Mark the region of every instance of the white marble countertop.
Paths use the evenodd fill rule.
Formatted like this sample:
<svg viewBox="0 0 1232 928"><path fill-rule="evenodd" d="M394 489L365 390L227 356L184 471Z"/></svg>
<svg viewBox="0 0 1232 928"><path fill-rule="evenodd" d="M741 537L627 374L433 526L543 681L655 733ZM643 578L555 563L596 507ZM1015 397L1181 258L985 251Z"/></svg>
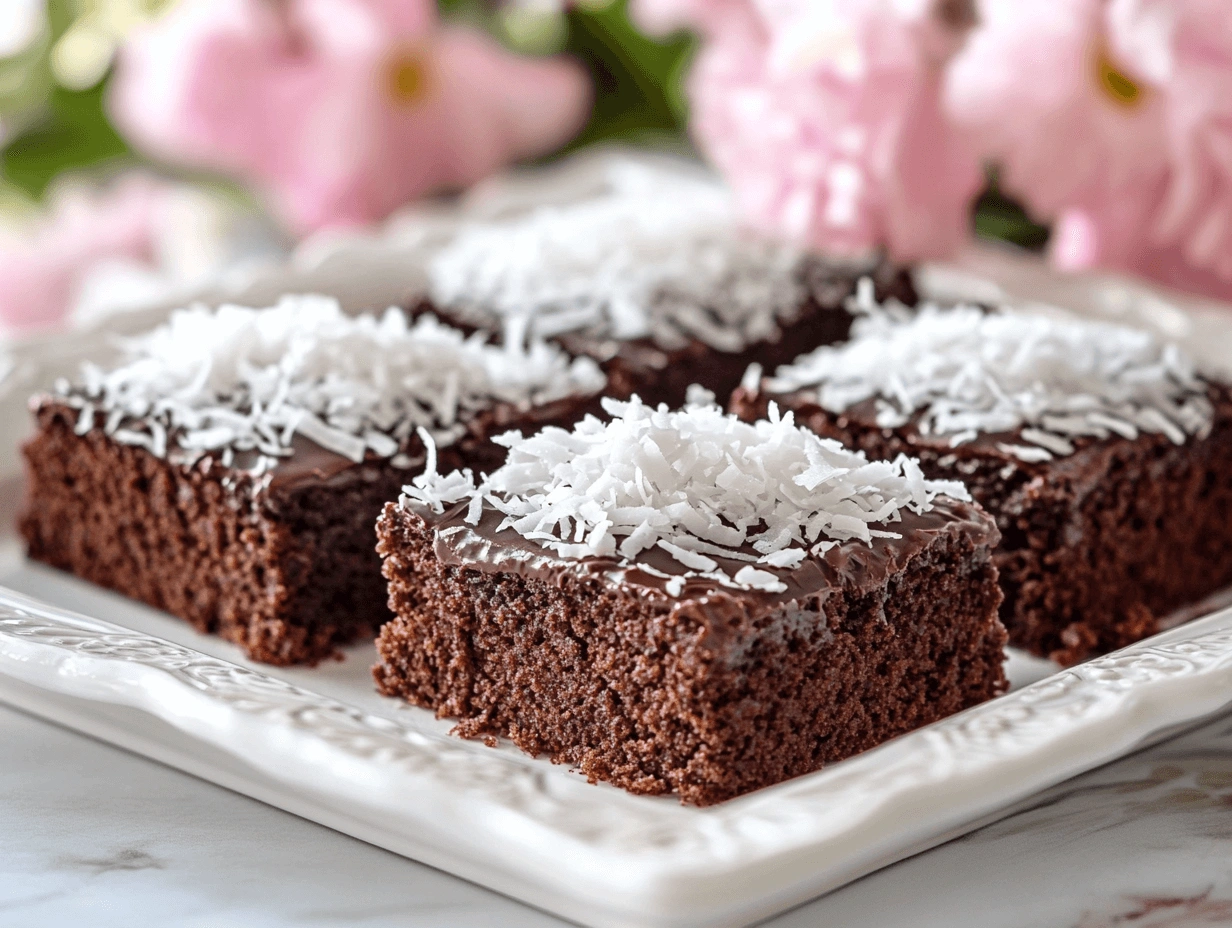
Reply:
<svg viewBox="0 0 1232 928"><path fill-rule="evenodd" d="M526 926L561 925L560 921L487 891L139 757L0 706L0 928L130 928L145 925L204 928ZM888 928L1033 928L1039 926L1166 928L1232 923L1232 719L1225 718L1056 788L1005 820L874 875L767 923L777 928L872 925Z"/></svg>

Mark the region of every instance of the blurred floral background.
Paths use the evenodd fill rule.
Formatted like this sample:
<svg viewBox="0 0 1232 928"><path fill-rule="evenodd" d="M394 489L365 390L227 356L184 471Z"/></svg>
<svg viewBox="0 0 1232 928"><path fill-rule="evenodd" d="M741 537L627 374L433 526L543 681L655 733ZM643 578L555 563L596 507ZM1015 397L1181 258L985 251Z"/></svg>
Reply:
<svg viewBox="0 0 1232 928"><path fill-rule="evenodd" d="M468 0L1 0L0 25L0 327L50 327L123 296L132 302L206 279L238 261L285 253L307 235L376 224L410 202L464 188L511 163L543 162L602 141L663 148L712 163L729 184L749 225L826 251L853 252L882 247L901 260L947 257L983 235L1039 251L1061 269L1102 268L1141 275L1192 292L1232 299L1232 16L1221 0Z"/></svg>

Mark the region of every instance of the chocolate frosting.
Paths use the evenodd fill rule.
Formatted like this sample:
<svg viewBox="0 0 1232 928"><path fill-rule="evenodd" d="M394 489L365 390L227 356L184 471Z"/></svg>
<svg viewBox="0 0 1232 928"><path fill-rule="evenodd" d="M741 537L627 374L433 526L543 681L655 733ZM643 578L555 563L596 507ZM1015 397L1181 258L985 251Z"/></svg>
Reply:
<svg viewBox="0 0 1232 928"><path fill-rule="evenodd" d="M169 441L165 459L169 464L182 468L205 467L247 498L277 509L282 501L305 487L326 485L335 487L378 479L395 466L390 460L370 454L363 462L356 462L298 434L292 438L290 455L279 457L272 466L260 471L252 471L260 456L257 452L237 452L230 467L222 465L218 452L190 452L173 441ZM35 415L61 417L71 425L75 425L80 411L59 397L43 394L32 397L31 406ZM422 469L424 458L420 448L418 453L412 453L406 467L396 469L405 473L405 483ZM102 434L102 426L96 425L92 431Z"/></svg>
<svg viewBox="0 0 1232 928"><path fill-rule="evenodd" d="M378 466L387 467L392 466L390 460L370 454L362 464L321 446L298 434L292 438L292 455L279 459L277 464L269 471L271 490L290 490L308 483L317 484L345 479L352 474L357 474L366 467ZM412 458L403 469L407 470L407 480L419 472L424 462L423 454Z"/></svg>
<svg viewBox="0 0 1232 928"><path fill-rule="evenodd" d="M953 434L925 435L918 430L919 413L914 414L902 427L882 428L876 424L877 399L870 398L850 406L839 414L825 410L837 428L844 430L854 427L864 431L881 431L888 436L895 435L911 448L923 449L950 456L956 461L974 459L1003 461L1031 475L1055 471L1068 458L1080 457L1079 452L1096 447L1111 447L1131 440L1115 434L1104 438L1088 435L1065 436L1075 450L1074 455L1055 455L1051 461L1026 461L1011 452L1003 450L1000 445L1032 446L1032 442L1022 439L1022 427L1008 432L980 432L973 438L955 447L951 445ZM765 393L767 399L779 401L785 409L805 410L810 406L820 409L815 388L806 388L783 394ZM1230 390L1225 384L1207 383L1207 394L1215 409L1217 418L1225 415L1230 399ZM1148 437L1159 433L1144 432ZM1157 440L1167 440L1161 436Z"/></svg>
<svg viewBox="0 0 1232 928"><path fill-rule="evenodd" d="M918 430L919 413L915 415L904 425L893 428L882 428L876 424L877 404L875 398L859 402L840 413L828 412L838 428L845 429L855 426L862 430L877 430L896 435L911 447L952 455L957 460L977 457L983 459L996 458L1032 472L1045 470L1049 462L1025 461L1012 453L1002 450L999 445L1031 445L1021 438L1021 428L1010 432L983 432L957 446L951 444L953 434L925 435ZM784 408L796 409L809 405L817 406L816 390L806 389L782 396ZM1102 441L1094 436L1070 436L1069 441L1078 449ZM781 398L770 393L770 399Z"/></svg>
<svg viewBox="0 0 1232 928"><path fill-rule="evenodd" d="M401 444L400 453L404 459L395 464L391 458L382 458L369 451L361 463L324 447L298 432L292 438L288 454L278 457L273 465L255 471L262 455L255 451L237 451L228 472L243 473L260 482L273 493L292 492L307 484L336 483L371 478L374 473L392 468L405 471L407 482L422 470L426 457L422 443L415 434ZM501 400L473 415L464 424L467 431L454 442L437 446L444 465L482 468L494 465L493 454L503 457L503 451L490 443L490 437L512 428L530 429L579 417L593 400L594 394L579 393L526 409ZM61 396L40 394L31 398L31 407L35 415L47 409L75 424L80 411ZM167 443L166 460L178 466L193 466L206 457L219 462L221 452L206 452L184 449L172 434Z"/></svg>
<svg viewBox="0 0 1232 928"><path fill-rule="evenodd" d="M879 298L895 297L910 304L915 302L916 296L910 275L905 269L891 263L880 253L848 258L819 255L803 255L796 272L804 292L801 302L792 310L781 314L778 323L786 327L799 320L810 308L825 311L845 312L843 305L859 278L870 277L875 281ZM552 337L571 355L591 357L602 365L619 360L635 371L662 371L690 353L690 348L722 354L741 354L753 348L756 342L732 350L711 346L683 336L680 344L665 347L650 336L632 339L617 338L601 327L565 331ZM485 308L460 305L438 305L426 296L419 298L410 309L413 315L431 313L466 331L485 330L495 333L501 332L500 319Z"/></svg>
<svg viewBox="0 0 1232 928"><path fill-rule="evenodd" d="M780 609L796 601L822 599L837 591L860 595L877 589L941 535L967 534L975 547L991 549L1000 539L993 520L976 505L942 497L934 501L933 509L923 515L902 509L900 521L873 526L900 534L898 538L874 538L871 544L856 540L841 543L819 556L808 556L794 569L755 566L773 573L787 586L783 592L735 589L708 578L687 578L680 597L671 597L666 591L667 579L639 568L639 564L670 576L680 576L687 569L661 548L643 551L631 565L615 557L564 558L509 529L495 531L504 516L486 505L477 526L465 523L466 502L438 514L413 500L405 503L406 509L423 520L433 531L435 555L441 563L492 573L510 573L557 585L569 577L597 578L616 590L631 588L673 601L677 610L701 607L704 613L730 604L743 612L764 612ZM714 557L726 574L734 575L746 562Z"/></svg>

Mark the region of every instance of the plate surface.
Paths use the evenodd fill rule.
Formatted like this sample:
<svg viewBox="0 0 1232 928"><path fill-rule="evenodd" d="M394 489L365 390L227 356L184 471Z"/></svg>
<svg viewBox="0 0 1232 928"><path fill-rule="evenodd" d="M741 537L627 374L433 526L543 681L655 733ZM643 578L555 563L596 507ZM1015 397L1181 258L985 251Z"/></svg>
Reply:
<svg viewBox="0 0 1232 928"><path fill-rule="evenodd" d="M1010 665L1016 691L830 768L706 810L682 807L672 799L633 797L503 745L495 749L449 737L449 723L375 694L370 682L371 646L352 648L344 660L313 669L268 668L246 662L234 647L198 633L172 618L24 559L13 526L21 490L15 443L26 427L25 394L105 348L108 332L146 327L165 311L157 307L99 329L15 347L7 376L0 380L0 589L0 699L407 856L423 861L576 921L593 926L747 925L976 826L1044 788L1232 706L1232 610L1216 612L1130 648L1067 671L1016 655ZM451 217L435 214L406 221L386 239L342 241L302 256L293 267L260 270L205 297L259 300L290 290L331 291L356 308L398 301L415 288L415 265ZM1232 338L1232 325L1167 304L1175 318L1148 311L1158 297L1133 284L1068 281L1065 301L1085 312L1134 316L1194 328L1210 351L1212 333ZM534 201L536 188L594 190L608 155L573 163L551 177L482 190L470 208L493 212ZM1001 281L1000 295L1031 301L1030 266L1005 256L980 253L966 267ZM963 276L935 268L948 287Z"/></svg>

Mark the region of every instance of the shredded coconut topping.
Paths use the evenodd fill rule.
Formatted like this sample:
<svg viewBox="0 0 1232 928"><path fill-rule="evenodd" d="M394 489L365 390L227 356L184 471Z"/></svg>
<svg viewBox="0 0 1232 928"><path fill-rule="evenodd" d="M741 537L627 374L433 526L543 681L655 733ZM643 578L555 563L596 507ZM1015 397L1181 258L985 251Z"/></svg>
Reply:
<svg viewBox="0 0 1232 928"><path fill-rule="evenodd" d="M440 307L477 324L496 318L522 317L534 333L545 338L575 332L598 338L630 339L651 338L663 349L679 348L694 338L720 351L735 352L778 335L780 324L796 320L808 295L802 254L795 249L742 232L728 196L718 185L676 177L667 180L643 169L616 171L610 192L575 204L540 207L517 219L468 225L430 262L430 297Z"/></svg>
<svg viewBox="0 0 1232 928"><path fill-rule="evenodd" d="M1026 461L1043 461L1073 453L1075 436L1106 438L1114 434L1133 439L1141 432L1161 433L1177 444L1209 433L1213 412L1206 388L1192 362L1175 344L1161 343L1147 332L1112 324L999 311L990 313L970 305L945 309L927 304L911 315L896 307L875 305L869 282L862 281L852 308L860 313L847 344L819 348L765 378L764 387L775 394L815 389L818 405L839 414L864 401L875 400L877 426L893 429L913 421L921 435L948 436L954 448L983 434L1019 433L1019 440L998 444L1000 450Z"/></svg>
<svg viewBox="0 0 1232 928"><path fill-rule="evenodd" d="M530 437L511 431L496 440L510 450L505 464L477 485L470 471L439 475L433 465L403 490L402 506L414 501L442 514L447 506L470 500L465 522L478 525L485 505L505 515L496 531L511 530L564 558L611 557L624 567L634 566L640 553L656 547L670 554L683 568L666 583L669 594L679 596L685 579L701 576L735 588L782 592L787 588L776 571L794 568L808 555L818 556L839 542L900 537L878 526L899 521L903 510L929 512L938 494L967 501L967 491L959 482L926 480L915 460L902 456L892 462L869 462L864 455L796 426L790 413L781 417L772 403L769 418L749 425L709 403L688 405L680 411L648 407L635 397L630 402L603 399L609 422L590 415L569 431L551 426ZM743 564L731 573L716 558Z"/></svg>
<svg viewBox="0 0 1232 928"><path fill-rule="evenodd" d="M332 298L294 295L265 310L226 305L215 311L200 307L176 311L160 328L121 343L124 361L109 372L86 363L80 385L56 384L62 400L80 409L76 431L82 435L98 424L116 441L144 447L162 457L173 444L193 459L214 451L230 466L237 452L255 452L254 471L265 471L290 453L296 433L357 462L372 454L404 466L412 463L402 452L409 435L421 428L437 444L448 445L463 435L468 417L500 401L526 407L579 393L598 393L606 379L591 359L570 360L560 349L540 341L507 340L505 348L486 344L482 333L469 337L427 315L411 325L401 310L391 309L382 315L347 316Z"/></svg>

